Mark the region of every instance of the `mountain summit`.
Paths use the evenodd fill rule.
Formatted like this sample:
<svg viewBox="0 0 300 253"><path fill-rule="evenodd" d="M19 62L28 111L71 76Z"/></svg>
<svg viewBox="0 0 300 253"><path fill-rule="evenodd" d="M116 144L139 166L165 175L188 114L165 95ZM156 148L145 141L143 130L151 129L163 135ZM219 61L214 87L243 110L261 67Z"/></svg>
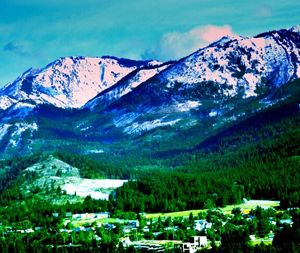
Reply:
<svg viewBox="0 0 300 253"><path fill-rule="evenodd" d="M110 87L120 80L135 69L156 64L156 61L137 61L124 59L120 59L113 57L92 58L82 57L65 57L57 60L49 64L45 67L41 69L30 69L23 74L13 82L5 86L1 91L0 108L4 110L18 102L25 101L30 101L35 104L41 104L46 103L51 104L57 107L68 108L79 108L102 91Z"/></svg>

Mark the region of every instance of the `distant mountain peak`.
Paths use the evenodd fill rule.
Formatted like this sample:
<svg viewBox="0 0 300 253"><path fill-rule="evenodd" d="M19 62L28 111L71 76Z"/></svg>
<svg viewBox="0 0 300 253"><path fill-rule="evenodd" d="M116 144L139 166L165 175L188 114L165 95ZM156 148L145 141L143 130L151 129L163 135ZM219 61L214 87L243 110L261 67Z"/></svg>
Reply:
<svg viewBox="0 0 300 253"><path fill-rule="evenodd" d="M260 34L252 38L236 36L232 37L224 37L205 48L199 50L187 57L182 59L160 75L160 79L168 83L172 83L176 82L189 84L210 81L221 84L226 84L232 87L228 94L235 95L239 87L244 88L249 91L244 96L255 96L256 84L260 83L262 79L267 80L270 85L279 86L300 76L300 36L289 30L278 30Z"/></svg>
<svg viewBox="0 0 300 253"><path fill-rule="evenodd" d="M58 107L67 108L80 108L88 101L97 95L97 94L113 85L129 73L138 68L145 66L152 65L152 61L137 61L124 59L120 59L115 57L84 57L80 56L76 57L72 56L70 57L62 57L50 63L45 67L41 69L29 69L13 82L7 85L0 91L1 97L5 97L5 101L0 98L0 107L5 110L12 105L15 101L32 100L39 104L47 103Z"/></svg>
<svg viewBox="0 0 300 253"><path fill-rule="evenodd" d="M225 36L224 36L218 40L210 44L208 47L214 47L218 45L220 46L225 44L226 43L233 41L239 41L237 40L247 39L247 37L245 37L237 35L227 35Z"/></svg>

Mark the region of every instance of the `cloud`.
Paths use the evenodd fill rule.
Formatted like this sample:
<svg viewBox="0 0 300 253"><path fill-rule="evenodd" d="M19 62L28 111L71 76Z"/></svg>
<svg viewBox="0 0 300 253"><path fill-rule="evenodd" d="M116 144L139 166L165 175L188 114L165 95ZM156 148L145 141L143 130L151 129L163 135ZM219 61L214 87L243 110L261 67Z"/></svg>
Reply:
<svg viewBox="0 0 300 253"><path fill-rule="evenodd" d="M256 15L254 16L261 17L271 17L272 15L272 11L271 7L266 5L261 5L263 6L260 6L256 9L254 14Z"/></svg>
<svg viewBox="0 0 300 253"><path fill-rule="evenodd" d="M25 56L29 54L28 49L28 45L26 43L19 41L10 41L12 42L8 42L5 46L4 44L3 50L5 51L14 53L21 56Z"/></svg>
<svg viewBox="0 0 300 253"><path fill-rule="evenodd" d="M231 26L227 25L221 26L207 25L205 26L199 26L185 32L169 32L164 34L160 39L159 43L154 48L146 50L142 55L142 58L155 58L161 60L169 60L178 59L187 55L199 49L204 47L217 40L225 36L234 36Z"/></svg>

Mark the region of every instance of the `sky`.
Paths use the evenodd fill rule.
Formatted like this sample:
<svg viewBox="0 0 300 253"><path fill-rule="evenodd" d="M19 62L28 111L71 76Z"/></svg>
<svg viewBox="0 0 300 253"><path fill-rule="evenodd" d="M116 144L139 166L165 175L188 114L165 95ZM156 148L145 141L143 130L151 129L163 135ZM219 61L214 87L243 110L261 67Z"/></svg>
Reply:
<svg viewBox="0 0 300 253"><path fill-rule="evenodd" d="M262 0L258 1L248 0L239 1L235 0L87 0L0 0L0 87L15 79L30 67L40 68L60 57L69 56L100 56L107 55L135 59L155 59L163 61L180 58L226 35L234 35L251 36L266 31L300 25L300 0Z"/></svg>

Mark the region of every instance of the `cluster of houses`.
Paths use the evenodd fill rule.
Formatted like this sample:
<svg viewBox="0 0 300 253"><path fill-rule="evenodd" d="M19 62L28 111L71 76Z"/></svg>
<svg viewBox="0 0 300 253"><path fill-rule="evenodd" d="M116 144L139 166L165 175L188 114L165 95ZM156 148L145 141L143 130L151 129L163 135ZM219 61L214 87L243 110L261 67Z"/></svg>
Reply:
<svg viewBox="0 0 300 253"><path fill-rule="evenodd" d="M108 218L110 217L110 213L108 212L100 212L98 213L85 213L77 214L73 214L72 217L74 220L78 220L85 219L83 220L90 219L103 219Z"/></svg>
<svg viewBox="0 0 300 253"><path fill-rule="evenodd" d="M84 231L85 232L94 232L94 237L97 241L101 241L101 239L96 232L96 227L101 226L108 230L116 229L116 223L121 223L122 225L123 236L120 240L124 247L126 248L131 246L144 252L165 252L165 247L168 243L177 248L184 253L194 253L201 249L209 247L210 243L206 235L191 237L192 240L188 242L177 241L173 240L159 240L161 234L165 231L176 231L180 228L177 225L161 228L160 231L154 232L151 229L153 221L147 220L141 228L139 220L132 220L114 219L114 223L110 223L109 220L104 220L110 218L110 212L88 213L73 214L68 211L65 215L65 221L64 223L65 227L58 230L62 233L68 233ZM196 234L207 234L207 231L213 227L213 223L203 219L193 220L194 224L193 226L189 225L186 229L192 229L199 233ZM33 233L43 229L42 227L29 228L25 229L19 229L17 230L12 227L6 227L4 231L3 236L8 233ZM276 227L292 226L293 222L291 218L282 219L275 221L275 218L269 217L269 223L278 226ZM71 223L79 221L79 225L83 220L90 224L94 223L96 220L96 226L66 226ZM150 231L153 236L154 240L144 240L144 235ZM242 212L243 219L250 220L256 217ZM230 219L230 215L222 221L222 225L225 225ZM269 234L269 240L273 240L274 235L271 231ZM59 217L59 213L52 213L53 217ZM257 240L253 234L250 238L252 240ZM138 234L143 236L132 236Z"/></svg>
<svg viewBox="0 0 300 253"><path fill-rule="evenodd" d="M120 242L124 245L122 246L126 248L132 246L136 249L141 250L148 252L165 252L165 249L164 244L172 241L169 241L162 241L152 240L132 241L128 238L130 237L123 237ZM173 241L172 242L172 246L176 248L181 250L181 252L186 253L194 253L201 249L202 249L208 246L208 241L207 236L196 236L192 237L192 242Z"/></svg>
<svg viewBox="0 0 300 253"><path fill-rule="evenodd" d="M70 212L66 212L65 217L69 219L77 220L98 219L103 219L108 218L110 217L110 213L108 212L89 213L85 213L73 214ZM52 216L56 218L60 217L59 216L59 213L52 213Z"/></svg>
<svg viewBox="0 0 300 253"><path fill-rule="evenodd" d="M165 252L165 248L161 245L156 242L150 241L132 241L128 238L130 237L125 237L120 240L120 241L125 249L131 246L138 250L142 250L144 252Z"/></svg>
<svg viewBox="0 0 300 253"><path fill-rule="evenodd" d="M144 233L150 232L151 223L148 220L145 225L141 228L138 220L124 220L120 219L119 222L123 224L123 228L124 237L119 241L124 245L122 246L126 248L131 246L139 250L149 252L164 252L165 248L164 242L157 240L143 240L139 241L134 237L132 242L129 236L133 234L137 234L138 230ZM172 245L177 248L184 253L194 253L201 249L208 247L210 244L207 236L194 236L190 242L172 241ZM66 218L67 217L74 220L84 220L103 219L111 217L109 212L103 212L101 213L94 213L72 214L66 214ZM200 219L198 220L194 220L194 226L188 228L200 232L206 231L212 228L213 224L204 219ZM292 219L283 219L279 221L279 225L292 225ZM104 223L100 225L103 226L109 230L116 228L115 224L109 223ZM75 227L76 231L90 231L95 228L83 227ZM173 226L169 227L164 227L163 230L175 231L179 229L178 226ZM255 218L248 214L242 214L246 220ZM162 234L162 231L152 233L155 238L161 234ZM276 223L271 216L269 220L271 224L276 224ZM275 235L272 232L269 236L271 241ZM222 224L224 225L227 223L222 220ZM255 240L255 235L254 237L249 239ZM101 237L96 239L101 240ZM65 230L60 232L66 232Z"/></svg>

